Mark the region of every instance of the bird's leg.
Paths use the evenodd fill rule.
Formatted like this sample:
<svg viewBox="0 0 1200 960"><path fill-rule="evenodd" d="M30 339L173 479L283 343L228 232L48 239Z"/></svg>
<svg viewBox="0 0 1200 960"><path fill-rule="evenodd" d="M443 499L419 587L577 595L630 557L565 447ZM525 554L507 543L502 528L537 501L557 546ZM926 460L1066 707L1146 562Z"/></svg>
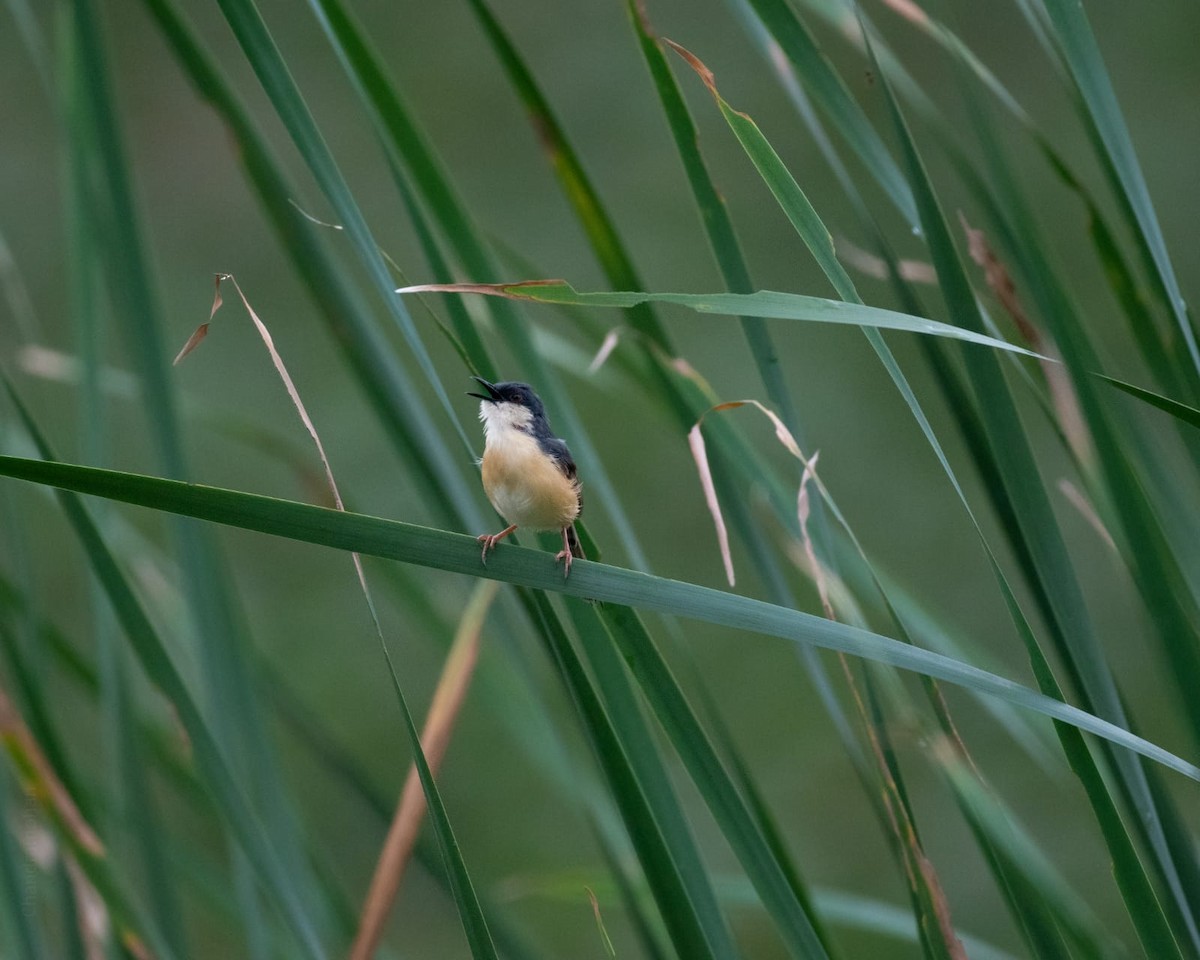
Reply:
<svg viewBox="0 0 1200 960"><path fill-rule="evenodd" d="M476 539L483 544L482 557L483 564L486 565L486 560L488 552L492 550L500 540L506 537L517 529L517 525L513 524L497 534L492 535L488 534L480 535Z"/></svg>
<svg viewBox="0 0 1200 960"><path fill-rule="evenodd" d="M555 556L556 561L563 561L564 565L564 580L569 574L570 568L572 563L573 557L568 538L568 528L563 528L562 534L564 549Z"/></svg>

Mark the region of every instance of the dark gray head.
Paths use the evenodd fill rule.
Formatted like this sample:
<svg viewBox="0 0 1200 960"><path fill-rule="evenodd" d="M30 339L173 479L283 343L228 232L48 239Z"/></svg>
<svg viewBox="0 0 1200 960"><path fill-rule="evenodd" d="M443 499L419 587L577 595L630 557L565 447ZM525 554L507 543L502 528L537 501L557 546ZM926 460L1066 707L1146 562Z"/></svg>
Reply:
<svg viewBox="0 0 1200 960"><path fill-rule="evenodd" d="M479 377L473 377L487 393L472 393L467 394L481 399L480 416L489 434L495 430L516 429L537 437L552 436L542 401L527 383L511 381L493 384Z"/></svg>
<svg viewBox="0 0 1200 960"><path fill-rule="evenodd" d="M472 377L488 391L486 395L478 393L467 393L488 403L511 403L528 409L534 418L545 417L545 409L541 400L530 386L524 382L510 381L493 384L479 377Z"/></svg>

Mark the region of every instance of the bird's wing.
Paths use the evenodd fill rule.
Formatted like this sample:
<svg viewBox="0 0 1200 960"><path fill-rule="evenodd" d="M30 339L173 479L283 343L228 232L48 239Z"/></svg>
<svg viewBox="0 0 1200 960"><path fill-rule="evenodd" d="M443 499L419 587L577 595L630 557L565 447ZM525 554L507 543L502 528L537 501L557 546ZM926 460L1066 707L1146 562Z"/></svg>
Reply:
<svg viewBox="0 0 1200 960"><path fill-rule="evenodd" d="M537 440L543 452L553 459L564 475L575 483L581 511L583 506L583 499L577 475L577 467L566 443L562 439L555 437L544 437Z"/></svg>
<svg viewBox="0 0 1200 960"><path fill-rule="evenodd" d="M574 460L565 441L555 437L539 438L538 442L543 452L553 459L566 477L572 480L577 480L577 468Z"/></svg>
<svg viewBox="0 0 1200 960"><path fill-rule="evenodd" d="M555 437L545 437L538 440L541 450L552 458L565 476L574 482L581 514L584 502L581 487L577 477L577 467L565 441ZM573 522L566 531L568 545L573 556L580 559L586 559L586 555L580 542Z"/></svg>

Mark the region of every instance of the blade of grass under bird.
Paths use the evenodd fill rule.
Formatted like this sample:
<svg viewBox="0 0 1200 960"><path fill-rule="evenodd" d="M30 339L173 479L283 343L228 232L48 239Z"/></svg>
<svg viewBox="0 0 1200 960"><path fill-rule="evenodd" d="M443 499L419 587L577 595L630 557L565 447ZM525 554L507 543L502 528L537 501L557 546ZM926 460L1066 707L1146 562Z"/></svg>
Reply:
<svg viewBox="0 0 1200 960"><path fill-rule="evenodd" d="M404 562L652 610L656 610L798 642L809 643L865 657L992 694L1125 747L1200 782L1200 767L1099 717L975 667L865 631L737 595L584 560L567 580L546 565L544 552L516 546L497 554L485 569L480 567L477 542L470 536L237 491L66 463L5 456L0 457L0 475L247 529Z"/></svg>

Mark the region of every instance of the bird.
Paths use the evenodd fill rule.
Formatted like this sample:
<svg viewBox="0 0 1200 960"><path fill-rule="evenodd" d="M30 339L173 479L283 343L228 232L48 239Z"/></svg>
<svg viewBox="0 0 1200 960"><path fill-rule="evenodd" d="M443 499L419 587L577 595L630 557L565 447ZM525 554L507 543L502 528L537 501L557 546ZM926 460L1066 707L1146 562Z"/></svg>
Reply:
<svg viewBox="0 0 1200 960"><path fill-rule="evenodd" d="M581 486L575 463L566 443L552 432L542 401L529 384L515 381L492 383L480 377L471 377L485 388L486 394L468 392L481 401L479 416L485 432L485 447L481 462L483 487L490 503L510 525L499 533L479 535L483 564L498 542L521 527L536 530L560 530L564 547L554 559L563 563L564 579L569 575L573 558L586 559L574 525L582 510Z"/></svg>

